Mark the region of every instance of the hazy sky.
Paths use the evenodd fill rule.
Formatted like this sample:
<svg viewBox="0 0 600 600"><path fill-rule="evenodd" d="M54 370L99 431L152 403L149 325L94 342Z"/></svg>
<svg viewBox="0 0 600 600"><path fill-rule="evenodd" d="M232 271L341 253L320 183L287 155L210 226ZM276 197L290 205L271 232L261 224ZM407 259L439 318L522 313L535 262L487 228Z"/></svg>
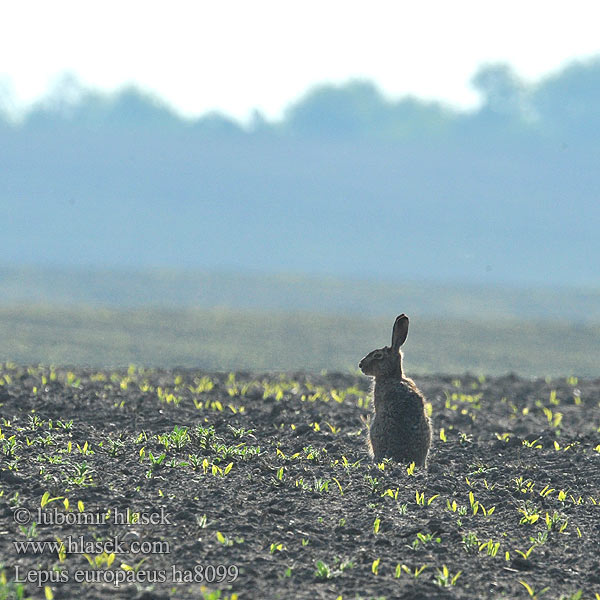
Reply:
<svg viewBox="0 0 600 600"><path fill-rule="evenodd" d="M593 0L561 2L523 0L383 1L328 0L293 2L283 0L195 1L102 0L97 2L57 0L49 2L23 0L4 4L0 12L0 91L12 90L18 106L42 96L64 71L75 73L84 84L111 90L129 82L158 93L183 113L196 116L214 108L243 120L256 107L272 118L280 115L283 109L315 83L361 77L375 80L386 94L395 98L409 93L424 98L438 98L460 106L472 106L477 99L468 82L482 62L508 62L525 79L535 79L560 67L567 60L600 54L600 3Z"/></svg>

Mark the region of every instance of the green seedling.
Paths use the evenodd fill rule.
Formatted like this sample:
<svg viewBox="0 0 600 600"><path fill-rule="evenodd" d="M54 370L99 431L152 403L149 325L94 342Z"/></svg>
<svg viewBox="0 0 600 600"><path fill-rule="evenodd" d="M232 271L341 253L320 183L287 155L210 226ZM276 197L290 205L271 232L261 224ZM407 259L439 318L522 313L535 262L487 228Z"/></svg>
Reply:
<svg viewBox="0 0 600 600"><path fill-rule="evenodd" d="M394 490L390 489L392 488L387 488L381 495L381 497L390 497L397 501L399 492L399 487Z"/></svg>
<svg viewBox="0 0 600 600"><path fill-rule="evenodd" d="M444 564L441 569L437 569L435 580L436 584L442 587L451 587L455 585L462 572L460 570L454 575L451 574L447 566Z"/></svg>
<svg viewBox="0 0 600 600"><path fill-rule="evenodd" d="M158 398L160 402L168 404L172 404L176 406L180 404L182 400L182 396L176 396L176 395L161 387L157 387L156 392Z"/></svg>
<svg viewBox="0 0 600 600"><path fill-rule="evenodd" d="M122 440L118 439L113 439L109 437L107 442L108 448L108 452L110 456L115 457L122 453L125 446L125 444Z"/></svg>
<svg viewBox="0 0 600 600"><path fill-rule="evenodd" d="M224 546L232 546L233 544L233 540L231 540L225 535L221 532L217 531L215 535L218 541L218 542Z"/></svg>
<svg viewBox="0 0 600 600"><path fill-rule="evenodd" d="M164 452L157 456L153 455L152 451L148 451L148 457L150 461L151 466L151 470L153 470L159 468L162 464L166 458L166 453Z"/></svg>
<svg viewBox="0 0 600 600"><path fill-rule="evenodd" d="M22 583L10 581L7 578L5 572L2 568L5 565L0 565L0 600L26 600L25 594L26 593L26 589ZM27 600L30 600L29 596Z"/></svg>
<svg viewBox="0 0 600 600"><path fill-rule="evenodd" d="M207 527L208 523L207 515L203 514L202 516L198 517L196 517L196 521L199 527L203 529Z"/></svg>
<svg viewBox="0 0 600 600"><path fill-rule="evenodd" d="M381 558L376 558L372 563L371 570L374 575L377 575L380 563Z"/></svg>
<svg viewBox="0 0 600 600"><path fill-rule="evenodd" d="M431 533L424 534L418 531L416 539L412 542L412 548L416 550L420 545L424 546L433 541L439 544L441 541L441 537L436 537Z"/></svg>
<svg viewBox="0 0 600 600"><path fill-rule="evenodd" d="M395 577L399 578L402 572L403 572L411 576L415 579L418 579L422 572L426 569L428 565L424 564L411 570L407 565L403 564L399 564L396 568L395 573Z"/></svg>
<svg viewBox="0 0 600 600"><path fill-rule="evenodd" d="M439 494L436 494L427 499L425 497L425 493L423 492L419 492L418 490L415 492L416 504L420 506L425 506L425 505L429 506L438 496L439 498Z"/></svg>
<svg viewBox="0 0 600 600"><path fill-rule="evenodd" d="M531 441L525 440L522 441L522 445L528 448L538 449L542 449L542 445L539 441L539 437Z"/></svg>
<svg viewBox="0 0 600 600"><path fill-rule="evenodd" d="M379 479L370 475L365 475L365 480L367 484L370 489L371 494L379 494L379 493L381 487L381 483Z"/></svg>
<svg viewBox="0 0 600 600"><path fill-rule="evenodd" d="M84 487L85 486L89 486L93 484L93 479L92 474L94 471L85 461L75 465L75 474L68 478L70 482L78 486Z"/></svg>
<svg viewBox="0 0 600 600"><path fill-rule="evenodd" d="M481 552L486 551L488 556L496 556L499 550L500 546L499 542L494 543L491 539L486 542L479 545L479 551Z"/></svg>
<svg viewBox="0 0 600 600"><path fill-rule="evenodd" d="M19 528L22 534L29 540L34 539L38 536L37 527L37 522L32 522L28 527L24 525L20 525Z"/></svg>
<svg viewBox="0 0 600 600"><path fill-rule="evenodd" d="M536 537L530 536L530 541L534 544L538 545L542 545L545 544L548 539L548 535L549 535L548 531L539 531Z"/></svg>
<svg viewBox="0 0 600 600"><path fill-rule="evenodd" d="M148 559L148 557L144 557L134 565L133 566L126 563L122 563L120 564L120 568L126 571L131 571L135 573L138 573L141 567Z"/></svg>
<svg viewBox="0 0 600 600"><path fill-rule="evenodd" d="M76 444L78 452L84 455L92 455L95 453L94 452L90 447L88 443L88 441L86 441L83 445L83 446L78 445L80 444Z"/></svg>
<svg viewBox="0 0 600 600"><path fill-rule="evenodd" d="M195 386L189 385L188 388L192 393L196 394L200 394L205 393L211 391L214 387L214 383L208 376L202 376L204 377L194 379Z"/></svg>
<svg viewBox="0 0 600 600"><path fill-rule="evenodd" d="M522 551L518 549L515 549L515 552L520 555L523 559L527 560L531 554L534 549L536 545L535 544L531 546L525 551Z"/></svg>
<svg viewBox="0 0 600 600"><path fill-rule="evenodd" d="M377 517L374 521L373 526L373 530L374 534L377 534L379 532L380 526L380 522L381 522L379 517Z"/></svg>
<svg viewBox="0 0 600 600"><path fill-rule="evenodd" d="M547 419L548 425L553 428L558 428L561 422L563 417L562 413L557 411L553 413L553 411L546 407L542 407L542 410Z"/></svg>
<svg viewBox="0 0 600 600"><path fill-rule="evenodd" d="M468 554L472 554L476 552L480 546L480 542L477 536L474 532L469 532L462 536L462 543L465 550Z"/></svg>
<svg viewBox="0 0 600 600"><path fill-rule="evenodd" d="M330 579L332 576L332 571L330 567L324 562L319 560L315 562L316 570L314 575L316 579Z"/></svg>
<svg viewBox="0 0 600 600"><path fill-rule="evenodd" d="M116 557L115 553L108 554L104 551L102 554L92 555L84 553L83 555L87 560L91 567L95 569L110 568Z"/></svg>
<svg viewBox="0 0 600 600"><path fill-rule="evenodd" d="M527 591L529 595L533 600L537 600L540 596L546 593L550 588L551 587L546 587L541 590L537 592L535 592L533 587L526 582L522 580L519 580L519 582Z"/></svg>
<svg viewBox="0 0 600 600"><path fill-rule="evenodd" d="M549 485L546 485L539 493L540 496L544 498L548 496L553 492L556 490L554 488L550 488Z"/></svg>
<svg viewBox="0 0 600 600"><path fill-rule="evenodd" d="M158 442L164 446L166 451L168 451L172 448L176 451L180 450L190 443L191 439L187 427L180 427L176 425L172 432L157 435Z"/></svg>
<svg viewBox="0 0 600 600"><path fill-rule="evenodd" d="M46 491L42 496L40 503L41 508L43 508L47 505L51 503L59 500L63 500L64 498L63 496L55 497L50 497L50 493Z"/></svg>
<svg viewBox="0 0 600 600"><path fill-rule="evenodd" d="M524 515L520 520L520 524L533 524L538 521L540 516L536 509L529 510L527 506L518 509L518 511Z"/></svg>
<svg viewBox="0 0 600 600"><path fill-rule="evenodd" d="M249 436L255 438L254 433L257 430L253 429L247 429L243 427L237 428L231 425L228 425L229 429L231 430L235 438L241 439L246 436Z"/></svg>
<svg viewBox="0 0 600 600"><path fill-rule="evenodd" d="M38 415L29 415L28 418L29 425L29 429L34 430L43 426L45 422L45 421L41 419Z"/></svg>

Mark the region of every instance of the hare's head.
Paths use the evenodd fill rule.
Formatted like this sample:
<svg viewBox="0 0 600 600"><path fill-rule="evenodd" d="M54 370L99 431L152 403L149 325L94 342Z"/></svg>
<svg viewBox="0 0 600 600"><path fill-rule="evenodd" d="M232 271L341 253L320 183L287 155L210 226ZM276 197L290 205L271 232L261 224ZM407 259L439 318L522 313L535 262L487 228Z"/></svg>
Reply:
<svg viewBox="0 0 600 600"><path fill-rule="evenodd" d="M409 318L403 314L396 318L393 328L391 348L387 346L372 351L363 358L358 365L364 374L378 378L398 377L401 378L403 374L402 369L402 354L400 348L406 339L408 334Z"/></svg>

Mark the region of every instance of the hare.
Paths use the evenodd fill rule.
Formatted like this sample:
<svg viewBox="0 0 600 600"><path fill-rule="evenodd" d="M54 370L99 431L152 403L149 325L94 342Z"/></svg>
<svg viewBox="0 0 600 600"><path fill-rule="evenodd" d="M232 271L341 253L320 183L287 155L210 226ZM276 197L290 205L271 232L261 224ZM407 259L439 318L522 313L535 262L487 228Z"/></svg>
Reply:
<svg viewBox="0 0 600 600"><path fill-rule="evenodd" d="M396 318L393 328L391 347L385 347L371 351L360 362L358 366L365 375L374 377L373 394L374 413L369 424L369 452L377 463L385 457L404 463L414 462L416 466L425 466L431 442L431 423L425 411L424 397L413 381L403 375L401 347L408 335L409 319L404 313Z"/></svg>

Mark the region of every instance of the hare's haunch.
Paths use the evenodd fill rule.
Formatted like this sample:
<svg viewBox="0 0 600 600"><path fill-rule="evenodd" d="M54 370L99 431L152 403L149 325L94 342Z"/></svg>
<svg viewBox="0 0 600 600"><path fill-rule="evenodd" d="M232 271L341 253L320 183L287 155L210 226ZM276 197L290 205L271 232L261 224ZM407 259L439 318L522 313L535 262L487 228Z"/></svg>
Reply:
<svg viewBox="0 0 600 600"><path fill-rule="evenodd" d="M424 397L413 381L404 376L402 366L402 353L400 348L408 336L409 318L403 314L396 318L393 328L391 347L385 347L371 351L360 361L359 366L363 373L374 378L373 395L373 414L369 426L369 452L377 463L384 458L388 458L405 463L415 462L416 466L425 466L431 442L431 423L425 411Z"/></svg>

